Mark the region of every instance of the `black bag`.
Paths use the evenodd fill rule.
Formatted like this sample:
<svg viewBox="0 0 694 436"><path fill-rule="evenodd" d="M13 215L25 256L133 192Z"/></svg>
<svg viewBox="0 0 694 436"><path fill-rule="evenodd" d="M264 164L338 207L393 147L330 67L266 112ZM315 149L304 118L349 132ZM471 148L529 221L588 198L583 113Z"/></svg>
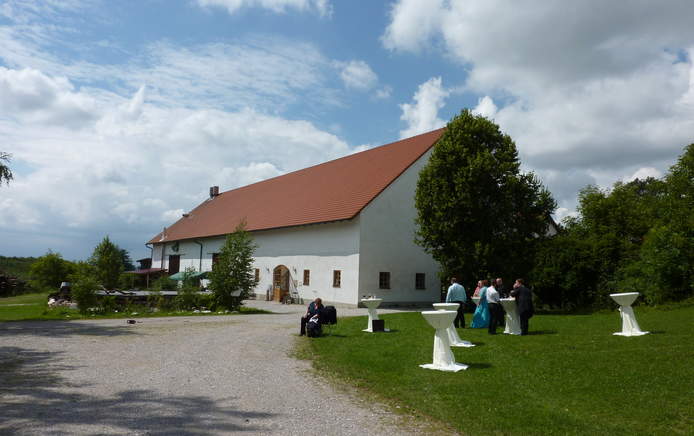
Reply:
<svg viewBox="0 0 694 436"><path fill-rule="evenodd" d="M319 337L321 334L321 325L319 321L318 323L318 317L314 317L309 320L306 325L307 332L307 336L310 337Z"/></svg>
<svg viewBox="0 0 694 436"><path fill-rule="evenodd" d="M336 310L334 306L327 306L322 310L321 317L321 324L327 324L332 325L337 323L337 315Z"/></svg>

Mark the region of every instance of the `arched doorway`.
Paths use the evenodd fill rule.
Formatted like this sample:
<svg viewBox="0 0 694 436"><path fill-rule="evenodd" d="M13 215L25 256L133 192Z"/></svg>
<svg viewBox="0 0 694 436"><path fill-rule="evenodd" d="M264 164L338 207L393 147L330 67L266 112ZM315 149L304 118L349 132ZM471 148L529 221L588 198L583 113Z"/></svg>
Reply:
<svg viewBox="0 0 694 436"><path fill-rule="evenodd" d="M290 273L288 268L283 265L278 265L273 271L273 301L282 302L289 293L289 287Z"/></svg>

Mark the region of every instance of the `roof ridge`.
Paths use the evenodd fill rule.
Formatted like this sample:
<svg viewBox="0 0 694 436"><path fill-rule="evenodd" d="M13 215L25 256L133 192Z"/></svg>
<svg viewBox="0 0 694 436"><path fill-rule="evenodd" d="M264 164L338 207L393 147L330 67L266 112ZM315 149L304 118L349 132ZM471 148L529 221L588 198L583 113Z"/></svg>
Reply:
<svg viewBox="0 0 694 436"><path fill-rule="evenodd" d="M224 194L274 180L275 179L287 176L330 164L341 160L355 157L366 153L375 151L405 141L412 140L421 136L431 134L437 131L441 131L445 129L445 127L426 132L410 137L401 139L385 144L377 146L358 152L352 153L330 160L292 171L255 182L220 192L218 195L220 196ZM193 211L199 206L204 204L204 202L192 209Z"/></svg>
<svg viewBox="0 0 694 436"><path fill-rule="evenodd" d="M155 243L223 235L233 232L240 219L246 219L248 231L282 228L309 224L333 222L354 218L369 204L434 146L443 133L443 128L368 149L223 192L213 198L207 198L182 217L151 239L148 243Z"/></svg>

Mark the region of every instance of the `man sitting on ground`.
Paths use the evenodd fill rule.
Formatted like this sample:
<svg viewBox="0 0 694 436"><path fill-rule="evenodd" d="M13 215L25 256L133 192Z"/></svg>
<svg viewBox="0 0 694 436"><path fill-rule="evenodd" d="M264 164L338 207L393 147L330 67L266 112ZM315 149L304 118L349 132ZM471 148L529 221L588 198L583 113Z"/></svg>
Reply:
<svg viewBox="0 0 694 436"><path fill-rule="evenodd" d="M305 315L301 317L300 332L302 336L306 334L306 324L312 317L317 315L320 316L320 313L323 308L322 302L321 298L317 298L308 305L307 311Z"/></svg>

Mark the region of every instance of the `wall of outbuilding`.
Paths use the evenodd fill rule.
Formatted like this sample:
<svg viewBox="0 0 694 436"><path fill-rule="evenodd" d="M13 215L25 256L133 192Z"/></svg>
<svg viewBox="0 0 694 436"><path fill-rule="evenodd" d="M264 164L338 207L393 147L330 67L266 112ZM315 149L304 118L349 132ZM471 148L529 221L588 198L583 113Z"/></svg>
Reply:
<svg viewBox="0 0 694 436"><path fill-rule="evenodd" d="M252 232L257 248L254 255L254 268L258 268L260 280L254 291L258 298L265 298L267 290L271 288L274 268L282 264L288 268L301 298L307 301L319 297L329 303L335 303L339 305L356 305L358 292L359 242L359 218L348 221ZM219 252L224 242L224 237L198 238L203 245L202 263L200 259L200 246L191 240L178 241L178 253L172 250L175 243L155 244L153 251L153 267L168 268L168 256L172 254L180 255L180 271L192 266L196 270L209 271L212 267L212 255ZM341 271L341 287L333 287L333 270ZM303 284L303 270L310 270L309 286ZM165 245L165 249L162 263L162 249Z"/></svg>
<svg viewBox="0 0 694 436"><path fill-rule="evenodd" d="M360 214L360 230L359 287L361 295L375 295L384 300L384 304L389 302L408 303L438 302L440 298L440 281L438 276L439 266L435 260L414 242L416 213L414 198L419 172L429 159L431 149L413 164L366 207ZM390 289L379 289L379 272L390 272ZM425 273L425 290L415 289L415 273Z"/></svg>

